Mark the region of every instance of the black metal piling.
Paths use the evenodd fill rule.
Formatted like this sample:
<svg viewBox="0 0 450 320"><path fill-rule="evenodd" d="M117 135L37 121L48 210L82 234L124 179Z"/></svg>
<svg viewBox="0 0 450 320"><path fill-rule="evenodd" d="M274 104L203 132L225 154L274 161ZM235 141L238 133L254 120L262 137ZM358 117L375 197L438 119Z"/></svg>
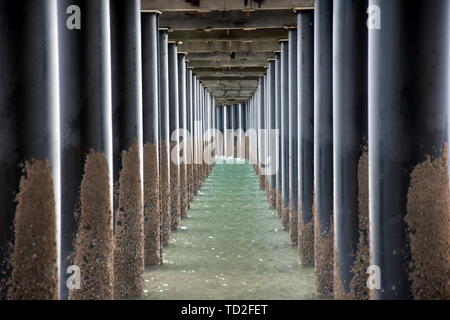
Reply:
<svg viewBox="0 0 450 320"><path fill-rule="evenodd" d="M162 245L167 246L171 239L171 202L170 179L170 149L169 96L169 69L168 40L168 34L167 30L160 30L159 55L159 99L160 103L159 108L159 112L160 148L160 198L161 196L160 206L162 221Z"/></svg>
<svg viewBox="0 0 450 320"><path fill-rule="evenodd" d="M186 84L187 80L186 79L187 75L186 70L186 57L185 53L178 53L178 78L179 100L179 130L186 130L187 126L187 107ZM186 156L187 144L187 140L185 134L179 142L180 150L180 166L180 218L182 219L186 218L187 211L189 202L188 203L187 182L187 165Z"/></svg>
<svg viewBox="0 0 450 320"><path fill-rule="evenodd" d="M186 93L187 97L186 102L186 129L188 133L187 142L186 156L187 166L187 181L188 199L188 203L193 200L194 194L194 187L193 183L194 175L194 162L193 145L194 147L193 138L193 96L192 89L193 85L192 81L193 77L192 73L192 69L187 68L186 81Z"/></svg>
<svg viewBox="0 0 450 320"><path fill-rule="evenodd" d="M217 128L219 136L217 138L217 146L216 153L219 157L223 157L225 155L224 150L224 117L225 107L216 107Z"/></svg>
<svg viewBox="0 0 450 320"><path fill-rule="evenodd" d="M113 194L112 119L111 58L110 27L110 2L102 0L58 1L60 62L61 140L61 159L62 203L61 235L62 239L61 270L62 275L61 288L62 297L77 300L100 299L113 299ZM82 10L81 29L69 29L66 24L68 6L76 5ZM72 287L69 293L66 283L68 277L75 274L67 273L67 267L73 265L78 268L82 275L80 288Z"/></svg>
<svg viewBox="0 0 450 320"><path fill-rule="evenodd" d="M299 137L298 144L299 156L298 160L299 176L299 254L300 264L314 266L314 211L313 207L314 199L314 12L310 10L298 12L298 40L297 44L298 48L298 70L297 74L298 78L298 106L299 104L298 117Z"/></svg>
<svg viewBox="0 0 450 320"><path fill-rule="evenodd" d="M0 299L37 299L44 300L57 299L59 294L59 220L60 171L59 134L59 99L57 17L57 1L29 1L1 1L0 6L0 39L2 44L0 48L0 102L2 142L0 153L1 168L0 199L2 210L0 217Z"/></svg>
<svg viewBox="0 0 450 320"><path fill-rule="evenodd" d="M231 145L231 148L230 153L232 157L232 158L236 158L236 142L235 135L237 127L236 117L237 113L237 104L233 104L229 106L230 110L230 119L231 123L230 128L233 131L229 133L231 134L229 141Z"/></svg>
<svg viewBox="0 0 450 320"><path fill-rule="evenodd" d="M224 106L225 120L225 125L226 129L225 130L225 155L228 159L228 157L232 157L233 151L232 143L233 141L233 122L232 111L232 107L233 106L229 105L225 107Z"/></svg>
<svg viewBox="0 0 450 320"><path fill-rule="evenodd" d="M258 90L256 89L254 94L250 101L249 102L250 107L249 116L249 122L250 128L251 130L247 133L249 134L250 148L250 153L251 163L256 173L256 168L258 159L257 148L258 141L258 137L256 125L256 113L255 106L256 94Z"/></svg>
<svg viewBox="0 0 450 320"><path fill-rule="evenodd" d="M179 153L179 140L175 132L179 127L179 105L178 60L178 56L177 45L174 43L169 43L168 53L169 57L169 119L170 141L170 194L171 230L177 230L179 226L181 217L180 212L180 176Z"/></svg>
<svg viewBox="0 0 450 320"><path fill-rule="evenodd" d="M207 167L204 156L206 147L206 132L208 124L207 119L206 113L207 105L207 91L203 84L204 83L201 83L200 88L200 93L201 105L200 116L202 126L201 133L202 133L201 138L202 151L201 156L201 170L202 170L200 187L202 186L205 179L206 179L207 173Z"/></svg>
<svg viewBox="0 0 450 320"><path fill-rule="evenodd" d="M200 83L197 77L194 74L193 79L193 84L194 84L193 88L194 104L193 114L194 136L194 170L195 174L194 175L194 189L195 195L197 195L200 187L201 165L201 131L200 114L199 116L200 110L200 102L199 95L200 97L199 91L200 91L199 87Z"/></svg>
<svg viewBox="0 0 450 320"><path fill-rule="evenodd" d="M288 95L287 102L288 114L289 150L288 162L289 182L289 213L290 217L289 222L289 228L292 244L297 247L298 243L299 237L304 238L306 230L302 224L299 225L299 221L298 216L299 212L298 201L299 203L298 192L298 185L299 181L298 172L299 171L298 164L298 132L299 128L298 119L298 96L297 57L297 30L291 29L288 34L289 38L288 47L289 52L288 55ZM299 260L302 265L304 263L303 259L304 250L303 246L299 248L300 259ZM302 207L302 211L306 208Z"/></svg>
<svg viewBox="0 0 450 320"><path fill-rule="evenodd" d="M235 121L234 119L235 125L235 132L234 136L235 144L235 150L234 154L235 158L239 158L239 152L240 144L239 146L240 140L240 114L241 104L236 104L235 107Z"/></svg>
<svg viewBox="0 0 450 320"><path fill-rule="evenodd" d="M265 73L262 77L262 82L263 84L260 96L260 110L261 114L260 118L261 122L260 127L262 130L261 135L261 146L262 150L261 151L261 168L264 168L264 171L260 173L262 178L261 185L261 189L266 191L267 183L267 149L268 135L266 134L267 124L267 117L268 119L267 110L267 104L268 106L267 99L268 99L267 92L267 76Z"/></svg>
<svg viewBox="0 0 450 320"><path fill-rule="evenodd" d="M158 12L152 12L148 13L142 13L141 17L142 31L142 65L143 99L143 136L144 148L143 152L144 164L144 209L145 263L147 266L158 265L161 263L161 222L159 181L160 181L159 162L159 95L158 64L158 45L159 39Z"/></svg>
<svg viewBox="0 0 450 320"><path fill-rule="evenodd" d="M198 141L198 134L197 111L198 105L197 84L197 78L193 73L192 78L192 91L193 101L192 116L192 120L193 152L193 161L194 167L193 165L194 178L193 183L194 195L197 195L198 189L198 164L199 160L198 149L199 148Z"/></svg>
<svg viewBox="0 0 450 320"><path fill-rule="evenodd" d="M334 154L334 199L335 221L335 263L334 294L337 299L367 299L369 292L366 284L369 261L368 228L369 228L368 195L367 120L368 101L367 92L367 37L366 16L367 4L357 0L336 0L334 4L333 23L333 62Z"/></svg>
<svg viewBox="0 0 450 320"><path fill-rule="evenodd" d="M206 163L205 154L208 142L207 141L208 136L207 133L208 128L209 130L208 111L208 93L206 88L202 83L201 87L202 89L201 93L202 101L202 125L203 123L202 132L202 139L203 143L202 144L203 148L202 157L202 168L203 172L202 177L202 185L204 184L203 183L206 179L208 174L209 168L208 164Z"/></svg>
<svg viewBox="0 0 450 320"><path fill-rule="evenodd" d="M198 137L199 145L199 171L198 190L200 190L202 186L205 173L204 162L203 156L204 152L205 143L204 138L205 127L204 110L204 88L199 78L198 81L198 113L199 133Z"/></svg>
<svg viewBox="0 0 450 320"><path fill-rule="evenodd" d="M265 129L265 120L266 116L265 111L265 92L266 90L264 76L260 77L258 92L258 98L256 104L258 118L258 122L257 126L258 130L258 164L257 168L259 177L260 189L265 191L265 179L266 177L263 169L265 169L265 148L266 136L263 130Z"/></svg>
<svg viewBox="0 0 450 320"><path fill-rule="evenodd" d="M276 85L275 80L275 60L270 60L268 70L268 85L267 89L268 93L268 108L267 112L268 118L268 129L272 131L269 140L268 149L270 160L270 164L272 168L270 176L268 178L268 196L269 204L272 209L276 209L277 205L277 190L276 192L277 179L278 161L277 163L278 153L277 155L278 145L277 136L273 137L272 134L275 134L276 124L276 112L277 112L275 104L276 97L275 88Z"/></svg>
<svg viewBox="0 0 450 320"><path fill-rule="evenodd" d="M289 205L289 89L288 91L289 73L288 61L289 53L289 45L287 41L283 41L281 44L281 63L280 74L281 80L280 91L281 101L280 105L281 111L281 133L282 137L281 141L281 173L282 195L282 226L285 231L289 231L290 220Z"/></svg>
<svg viewBox="0 0 450 320"><path fill-rule="evenodd" d="M376 288L376 281L371 282L374 286L373 297L377 299L450 299L449 229L448 144L449 69L450 49L449 43L450 1L407 1L371 0L369 10L369 146L371 204L370 209L370 235L372 275L381 279L381 287ZM376 22L381 12L381 25Z"/></svg>
<svg viewBox="0 0 450 320"><path fill-rule="evenodd" d="M111 25L112 91L113 147L115 197L114 260L114 297L118 299L130 297L139 297L143 295L144 279L144 226L143 203L143 164L142 75L141 23L140 0L123 1L119 0L111 0Z"/></svg>
<svg viewBox="0 0 450 320"><path fill-rule="evenodd" d="M278 130L277 149L277 168L278 166L276 177L276 204L278 215L281 219L282 215L282 176L283 158L282 154L283 148L282 146L283 142L282 119L281 100L281 57L280 53L276 53L275 58L276 58L275 63L275 102L276 116L275 114L276 122L276 129Z"/></svg>
<svg viewBox="0 0 450 320"><path fill-rule="evenodd" d="M333 109L332 66L333 57L332 46L333 1L328 0L316 0L314 15L314 137L314 191L315 245L314 249L315 253L316 291L319 295L331 296L333 292L334 254L333 195Z"/></svg>
<svg viewBox="0 0 450 320"><path fill-rule="evenodd" d="M240 111L240 120L241 140L241 152L240 157L243 159L248 160L248 138L246 137L247 125L247 115L248 103L243 103L245 104L241 104Z"/></svg>
<svg viewBox="0 0 450 320"><path fill-rule="evenodd" d="M258 132L258 125L257 119L258 121L257 113L256 104L258 89L257 89L253 98L251 101L252 114L251 115L252 127L253 131L251 133L251 141L252 163L256 172L257 172L258 160L259 157L258 152L258 139L259 141Z"/></svg>

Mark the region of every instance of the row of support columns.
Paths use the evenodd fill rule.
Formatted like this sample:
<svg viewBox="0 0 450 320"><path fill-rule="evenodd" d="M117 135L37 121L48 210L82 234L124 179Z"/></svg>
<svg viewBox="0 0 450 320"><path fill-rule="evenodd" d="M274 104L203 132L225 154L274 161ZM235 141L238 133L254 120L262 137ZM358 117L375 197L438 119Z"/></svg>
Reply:
<svg viewBox="0 0 450 320"><path fill-rule="evenodd" d="M213 164L203 162L208 145L203 133L215 123L218 130L254 129L225 140L224 156L239 157L234 147L245 141L245 155L260 177L260 187L267 190L270 205L279 212L283 229L290 232L292 244L298 247L300 265L315 265L317 293L343 299L450 299L450 293L448 131L450 68L450 3L446 0L423 1L415 0L315 0L315 11L299 11L297 30L289 30L289 41L283 41L253 97L245 104L214 108L214 100L198 78L187 68L183 53L178 53L176 44L168 43L168 30L158 30L158 13L140 13L140 1L98 0L26 0L0 3L0 99L2 146L0 153L1 168L0 199L0 296L12 299L106 299L142 296L144 266L162 264L162 248L167 245ZM67 14L81 9L80 29ZM185 127L191 134L190 139L172 132ZM274 139L261 130L277 129Z"/></svg>
<svg viewBox="0 0 450 320"><path fill-rule="evenodd" d="M315 266L317 294L343 299L449 299L450 295L450 212L448 157L448 123L450 66L450 4L444 0L430 2L379 0L315 0L315 10L298 11L298 29L289 30L289 40L281 42L281 52L276 53L252 98L246 104L248 115L246 125L259 133L246 132L250 142L249 158L260 178L261 187L267 190L269 206L278 211L283 229L290 232L292 245L298 247L300 265ZM276 159L278 169L275 174L264 171L270 158ZM278 129L275 146L261 129Z"/></svg>
<svg viewBox="0 0 450 320"><path fill-rule="evenodd" d="M167 30L159 30L158 12L141 13L140 1L98 0L26 0L17 2L3 1L0 5L0 70L0 118L3 145L0 152L1 169L0 202L3 209L0 215L0 299L103 299L141 297L144 291L144 267L162 264L162 249L171 242L171 232L178 229L181 218L186 218L189 204L210 172L213 162L205 164L203 154L206 144L203 133L214 126L214 99L187 66L184 53L178 53L176 44L168 43Z"/></svg>
<svg viewBox="0 0 450 320"><path fill-rule="evenodd" d="M233 105L213 107L214 113L213 118L210 120L215 124L214 143L214 156L222 162L225 161L228 163L234 163L236 159L247 160L248 146L245 142L247 138L245 134L246 129L247 109L245 104L235 104Z"/></svg>

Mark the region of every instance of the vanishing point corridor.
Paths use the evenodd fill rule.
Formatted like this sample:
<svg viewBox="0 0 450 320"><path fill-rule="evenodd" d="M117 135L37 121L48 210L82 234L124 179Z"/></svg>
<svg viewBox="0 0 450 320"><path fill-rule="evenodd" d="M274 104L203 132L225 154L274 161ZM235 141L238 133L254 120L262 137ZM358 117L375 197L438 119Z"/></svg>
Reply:
<svg viewBox="0 0 450 320"><path fill-rule="evenodd" d="M145 275L145 299L201 299L250 300L259 299L290 300L315 298L314 268L298 265L298 250L291 244L288 232L283 232L275 210L269 209L266 199L266 193L259 189L259 180L249 164L217 164L192 203L187 219L183 220L181 228L173 234L173 241L164 253L164 265L157 267L147 268Z"/></svg>
<svg viewBox="0 0 450 320"><path fill-rule="evenodd" d="M450 300L450 0L14 0L0 0L0 300L140 300L152 314L160 306L166 319L178 319L167 314L194 315L185 300L193 299L200 309L209 307L202 300L220 300L215 306L224 310L226 300L250 301L257 313L254 301L287 300L358 300ZM160 300L175 300L173 309ZM295 305L294 314L305 311Z"/></svg>

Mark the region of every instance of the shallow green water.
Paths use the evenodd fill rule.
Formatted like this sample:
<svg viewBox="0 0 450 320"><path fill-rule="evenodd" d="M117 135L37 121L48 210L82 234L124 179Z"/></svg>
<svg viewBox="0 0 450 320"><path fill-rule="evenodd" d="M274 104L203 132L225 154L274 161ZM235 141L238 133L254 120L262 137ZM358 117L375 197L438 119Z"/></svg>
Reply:
<svg viewBox="0 0 450 320"><path fill-rule="evenodd" d="M147 299L251 299L314 299L314 269L299 266L297 262L297 250L291 246L288 233L281 231L280 222L275 211L268 208L265 193L259 189L258 179L249 165L230 165L225 164L216 166L196 198L192 203L188 214L189 218L183 221L181 229L173 234L174 242L165 250L164 257L165 265L147 269L145 276L146 285L145 292Z"/></svg>

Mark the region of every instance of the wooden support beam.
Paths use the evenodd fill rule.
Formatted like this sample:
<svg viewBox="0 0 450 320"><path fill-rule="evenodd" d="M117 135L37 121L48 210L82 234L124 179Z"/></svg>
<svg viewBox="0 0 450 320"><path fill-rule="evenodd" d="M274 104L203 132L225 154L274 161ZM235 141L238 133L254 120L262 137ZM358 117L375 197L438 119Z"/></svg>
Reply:
<svg viewBox="0 0 450 320"><path fill-rule="evenodd" d="M240 73L256 73L254 72L260 73L264 73L267 69L263 67L248 67L242 68L238 67L230 68L221 68L203 67L199 67L197 68L193 68L193 72L196 73L205 73L209 72L214 73L235 73L233 72Z"/></svg>
<svg viewBox="0 0 450 320"><path fill-rule="evenodd" d="M160 17L160 26L169 28L173 30L202 30L207 29L211 30L218 29L235 29L258 28L279 28L297 26L296 13L291 9L286 10L248 11L237 10L229 11L191 12L164 12Z"/></svg>
<svg viewBox="0 0 450 320"><path fill-rule="evenodd" d="M263 72L257 71L210 71L196 72L194 69L194 74L201 79L201 78L214 76L219 77L226 79L238 77L244 77L251 76L258 77L263 75Z"/></svg>
<svg viewBox="0 0 450 320"><path fill-rule="evenodd" d="M229 80L230 78L241 77L260 77L266 72L266 68L254 67L247 68L194 68L192 72L201 79L208 77L220 77L224 80Z"/></svg>
<svg viewBox="0 0 450 320"><path fill-rule="evenodd" d="M226 85L212 84L210 82L204 81L204 85L210 87L208 88L217 89L227 90L246 89L251 89L259 87L257 86L259 85L248 84L250 85L240 84L239 83L235 85L230 84ZM237 81L231 81L234 82L239 82Z"/></svg>
<svg viewBox="0 0 450 320"><path fill-rule="evenodd" d="M237 60L266 60L274 58L274 54L271 52L239 52L235 53L189 53L186 60L192 61L196 60L211 61L230 60L228 61Z"/></svg>
<svg viewBox="0 0 450 320"><path fill-rule="evenodd" d="M280 45L278 41L262 40L258 40L254 41L245 42L235 41L222 41L200 42L192 42L180 43L177 50L190 53L195 52L195 53L206 52L217 52L244 52L248 53L253 52L268 52L272 53L280 49Z"/></svg>
<svg viewBox="0 0 450 320"><path fill-rule="evenodd" d="M237 87L239 86L233 87L220 87L208 85L204 85L212 92L213 91L223 91L221 92L235 91L252 92L256 90L259 87L253 86L255 87Z"/></svg>
<svg viewBox="0 0 450 320"><path fill-rule="evenodd" d="M202 80L202 83L209 86L226 86L230 87L235 86L246 86L257 87L260 83L256 80L248 80L232 81L224 80L221 79L217 80L207 80L209 81Z"/></svg>
<svg viewBox="0 0 450 320"><path fill-rule="evenodd" d="M212 87L206 86L211 93L218 92L253 92L258 88L256 87L252 87L232 88L216 87ZM226 95L225 93L223 94L219 94L222 95Z"/></svg>
<svg viewBox="0 0 450 320"><path fill-rule="evenodd" d="M249 101L249 99L235 99L237 100L229 99L215 99L216 106L225 106L234 104L238 104L245 103Z"/></svg>
<svg viewBox="0 0 450 320"><path fill-rule="evenodd" d="M268 60L222 60L218 61L204 60L189 60L188 65L194 68L202 67L221 68L245 67L263 67L268 64Z"/></svg>
<svg viewBox="0 0 450 320"><path fill-rule="evenodd" d="M286 39L288 36L288 29L276 28L278 29L267 29L245 30L219 30L205 31L201 30L185 31L173 31L169 32L169 41L193 42L192 41L198 42L207 41L242 41L265 40L277 40Z"/></svg>
<svg viewBox="0 0 450 320"><path fill-rule="evenodd" d="M226 78L222 76L204 76L200 79L203 84L203 82L212 81L222 80L231 81L246 81L250 80L254 81L258 81L260 77L258 76L244 76L226 77Z"/></svg>
<svg viewBox="0 0 450 320"><path fill-rule="evenodd" d="M219 1L203 0L198 1L198 5L194 5L193 2L188 2L185 0L141 0L141 4L142 10L159 10L164 12L175 11L195 11L218 10L263 10L286 9L291 9L296 7L301 8L312 8L314 5L314 0L273 0L257 1L251 0L247 1L239 0L223 0Z"/></svg>
<svg viewBox="0 0 450 320"><path fill-rule="evenodd" d="M214 91L216 90L210 90L212 95L215 97L245 97L250 96L252 95L254 91L252 90L241 91L239 90L220 90Z"/></svg>
<svg viewBox="0 0 450 320"><path fill-rule="evenodd" d="M249 100L251 97L251 95L247 95L249 96L239 96L231 97L227 96L221 97L220 96L214 97L215 99L220 100Z"/></svg>

